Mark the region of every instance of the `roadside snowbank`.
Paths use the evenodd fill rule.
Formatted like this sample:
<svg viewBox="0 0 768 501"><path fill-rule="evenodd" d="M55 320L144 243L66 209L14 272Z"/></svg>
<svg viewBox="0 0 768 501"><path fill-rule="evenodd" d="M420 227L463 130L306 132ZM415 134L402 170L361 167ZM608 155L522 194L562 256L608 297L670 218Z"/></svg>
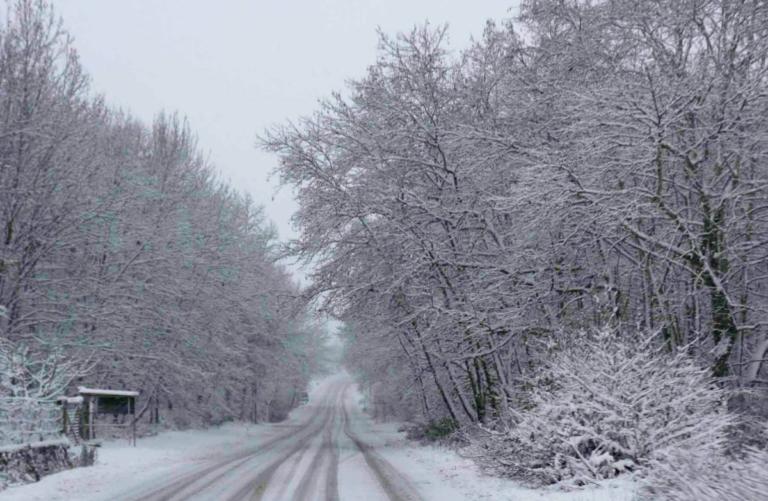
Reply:
<svg viewBox="0 0 768 501"><path fill-rule="evenodd" d="M11 487L0 493L0 500L17 501L102 500L125 492L126 488L144 480L150 483L161 477L189 468L200 462L232 451L278 430L280 426L255 425L244 423L230 423L220 427L203 430L173 431L160 433L156 436L138 440L136 447L129 446L125 440L105 442L99 450L96 465L64 471L44 478L38 482L21 486Z"/></svg>
<svg viewBox="0 0 768 501"><path fill-rule="evenodd" d="M510 480L484 475L471 459L462 457L448 447L432 446L422 446L406 439L404 433L397 431L398 423L375 423L369 419L352 419L356 426L355 430L362 440L375 447L380 455L410 477L416 487L427 500L452 501L472 500L496 501L633 501L638 485L629 477L604 481L595 486L571 491L566 491L554 488L544 489L531 489L523 487ZM347 396L349 407L359 414L363 398L358 392L349 392Z"/></svg>
<svg viewBox="0 0 768 501"><path fill-rule="evenodd" d="M429 446L399 446L393 441L391 446L380 450L383 457L403 470L407 471L419 489L430 499L445 501L464 500L511 501L630 501L634 498L635 486L630 479L618 479L603 482L596 486L573 491L565 491L554 489L530 489L517 485L513 481L484 475L471 459L459 457L454 451L443 447Z"/></svg>

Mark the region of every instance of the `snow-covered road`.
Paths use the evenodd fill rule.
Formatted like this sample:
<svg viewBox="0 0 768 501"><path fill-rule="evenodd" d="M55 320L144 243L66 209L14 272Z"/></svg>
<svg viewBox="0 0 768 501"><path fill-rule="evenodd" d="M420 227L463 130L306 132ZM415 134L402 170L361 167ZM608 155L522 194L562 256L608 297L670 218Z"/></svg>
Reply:
<svg viewBox="0 0 768 501"><path fill-rule="evenodd" d="M170 478L148 486L131 486L120 499L136 499L149 501L170 500L293 500L332 500L361 498L405 501L421 499L408 478L382 457L356 433L356 421L363 417L350 401L352 384L348 377L340 376L326 380L315 390L309 403L283 427L282 432L210 463L188 469Z"/></svg>
<svg viewBox="0 0 768 501"><path fill-rule="evenodd" d="M211 500L340 500L344 501L411 500L457 501L462 500L515 501L630 501L634 485L623 480L573 492L554 489L525 489L511 481L482 475L471 460L462 458L446 448L414 445L396 431L397 424L376 424L361 411L361 397L347 374L339 374L319 381L310 393L310 403L294 410L287 421L277 424L231 424L218 428L164 433L140 440L137 448L129 447L123 441L106 443L95 466L70 470L46 477L37 483L0 491L0 501Z"/></svg>

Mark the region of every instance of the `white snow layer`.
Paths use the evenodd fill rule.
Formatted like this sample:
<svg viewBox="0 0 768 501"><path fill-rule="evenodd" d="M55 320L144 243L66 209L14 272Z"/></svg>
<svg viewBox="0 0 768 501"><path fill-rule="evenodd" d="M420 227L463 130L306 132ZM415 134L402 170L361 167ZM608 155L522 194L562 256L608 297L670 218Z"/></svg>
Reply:
<svg viewBox="0 0 768 501"><path fill-rule="evenodd" d="M48 501L71 500L94 501L122 497L132 485L161 485L167 480L201 463L255 443L286 430L284 425L234 423L211 429L169 432L138 440L137 448L129 446L126 441L107 441L100 450L96 465L62 472L43 478L40 482L11 488L0 492L0 501ZM632 501L636 487L630 478L611 481L580 490L567 492L554 489L526 489L508 480L483 475L470 459L463 458L447 448L414 444L406 440L395 423L377 424L363 415L359 405L361 398L357 392L347 392L347 402L354 431L363 441L375 447L377 452L407 478L425 500L449 501L470 500L507 501ZM381 492L360 453L344 453L339 459L339 492L342 500L374 499ZM311 406L295 409L288 421L302 421L313 410ZM312 395L322 393L323 381L313 386ZM342 446L340 450L353 450ZM270 485L270 490L280 486Z"/></svg>
<svg viewBox="0 0 768 501"><path fill-rule="evenodd" d="M484 475L471 459L462 457L452 450L438 446L420 446L405 439L404 434L397 431L399 423L375 423L369 419L352 419L353 424L364 423L366 427L359 427L355 429L362 439L375 447L378 453L409 477L426 500L445 501L476 500L493 501L633 501L638 487L630 477L601 482L596 485L573 491L565 491L557 488L533 489L523 487L510 480ZM359 414L362 397L354 393L354 408Z"/></svg>

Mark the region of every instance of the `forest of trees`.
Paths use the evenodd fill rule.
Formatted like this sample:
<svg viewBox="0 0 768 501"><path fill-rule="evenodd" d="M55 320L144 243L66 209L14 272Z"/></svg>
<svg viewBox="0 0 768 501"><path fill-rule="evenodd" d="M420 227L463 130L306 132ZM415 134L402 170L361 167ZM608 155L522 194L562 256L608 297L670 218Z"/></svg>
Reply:
<svg viewBox="0 0 768 501"><path fill-rule="evenodd" d="M322 102L314 114L263 133L259 146L278 155L280 182L296 191L299 238L282 247L259 205L223 182L201 152L188 122L175 113L161 113L147 126L94 93L67 32L46 0L14 0L0 29L0 441L19 441L6 433L12 414L72 391L77 385L140 390L139 416L174 426L283 419L317 368L324 341L314 308L341 320L346 365L389 414L419 423L427 436L459 434L487 470L537 485L566 481L581 485L633 470L648 478L647 491L674 500L757 499L768 490L768 16L766 0L523 0L516 19L487 23L482 36L459 54L448 49L448 28L426 24L399 36L380 35L379 56L362 77ZM303 291L279 262L288 254L312 266L311 285Z"/></svg>
<svg viewBox="0 0 768 501"><path fill-rule="evenodd" d="M685 479L705 479L684 488L671 467L659 483L673 500L675 489L702 488L701 494L682 493L680 499L749 499L768 488L765 469L757 474L767 407L768 353L768 4L761 0L525 0L515 21L489 22L482 37L458 55L447 50L447 28L426 25L396 37L381 34L379 57L345 92L324 100L313 115L266 132L261 145L280 156L280 180L297 190L300 209L294 219L302 234L291 246L294 254L316 265L311 293L323 308L344 321L348 364L404 417L452 428L478 424L493 437L480 447L493 450L495 470L541 482L600 478L652 464L686 464ZM735 493L726 476L737 476L744 491ZM735 457L743 458L739 468L722 466Z"/></svg>
<svg viewBox="0 0 768 501"><path fill-rule="evenodd" d="M174 114L159 114L150 127L105 104L105 99L92 92L71 40L48 3L41 0L19 0L10 4L0 35L0 379L1 419L15 419L8 409L30 397L50 401L79 385L142 391L137 409L143 421L160 419L172 426L215 423L230 419L258 420L281 419L295 402L295 393L306 388L318 342L313 321L290 274L279 265L275 232L259 206L218 179L214 168L202 155L187 122Z"/></svg>

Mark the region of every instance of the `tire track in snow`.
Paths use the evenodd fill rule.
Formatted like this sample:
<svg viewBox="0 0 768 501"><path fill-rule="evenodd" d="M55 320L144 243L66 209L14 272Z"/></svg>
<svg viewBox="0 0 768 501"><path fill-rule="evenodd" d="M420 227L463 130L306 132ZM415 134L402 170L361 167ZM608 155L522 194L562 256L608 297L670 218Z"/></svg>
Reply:
<svg viewBox="0 0 768 501"><path fill-rule="evenodd" d="M186 497L177 498L182 494L189 496L204 490L212 485L225 476L254 458L270 451L276 447L278 443L292 438L294 434L285 434L269 440L265 443L256 448L241 452L235 456L202 468L176 476L174 481L148 493L142 495L136 499L140 501L169 501L175 498L186 499ZM194 487L193 492L188 492L190 487Z"/></svg>
<svg viewBox="0 0 768 501"><path fill-rule="evenodd" d="M236 501L245 500L260 501L266 492L270 481L276 472L289 458L307 448L309 444L315 437L317 433L328 427L337 409L334 399L337 403L339 395L344 391L340 389L335 392L334 398L327 399L324 409L323 424L308 436L300 440L284 454L274 461L264 470L259 473L244 486L233 495L228 498L229 501ZM289 473L287 482L280 487L285 490L295 474L300 461L297 461ZM307 474L311 474L312 465ZM284 492L280 491L281 497Z"/></svg>
<svg viewBox="0 0 768 501"><path fill-rule="evenodd" d="M326 454L325 449L330 446L329 434L330 428L326 427L323 434L323 439L312 460L296 488L292 497L292 501L300 501L306 498L308 493L313 485L317 484L318 473L320 469L321 463Z"/></svg>
<svg viewBox="0 0 768 501"><path fill-rule="evenodd" d="M339 501L338 477L339 461L339 455L338 440L334 442L331 434L331 442L329 452L329 464L327 468L325 487L326 501ZM339 426L334 425L332 431L339 435L340 431ZM343 402L340 396L339 401L342 406ZM337 408L337 418L338 416L338 405Z"/></svg>
<svg viewBox="0 0 768 501"><path fill-rule="evenodd" d="M128 498L152 501L184 500L192 498L258 501L262 500L271 485L278 488L276 492L279 499L291 499L295 501L318 498L321 493L326 501L339 501L339 484L340 437L343 432L360 452L367 466L387 497L393 501L421 501L421 497L408 479L377 453L373 447L361 439L353 430L345 398L351 385L347 383L330 386L323 396L317 411L311 418L295 427L292 431L278 435L253 448L242 451L209 465L177 475L170 482L149 492ZM311 450L321 432L322 438L317 451L311 459L292 493L287 491L308 458L306 454ZM294 458L279 486L270 483L277 481L275 473ZM226 489L229 475L235 483L230 491L237 489L233 494L224 494L221 489ZM269 453L276 453L257 463L252 461ZM219 494L214 493L218 486Z"/></svg>
<svg viewBox="0 0 768 501"><path fill-rule="evenodd" d="M393 501L422 501L421 497L408 479L394 468L391 464L376 453L373 447L363 441L352 431L349 416L346 406L342 401L343 427L344 433L355 445L362 454L368 467L373 473L387 496Z"/></svg>
<svg viewBox="0 0 768 501"><path fill-rule="evenodd" d="M294 457L290 465L288 473L282 480L282 484L279 488L276 496L278 499L282 499L289 485L296 474L300 464L306 453L307 445L299 451L285 460L281 465L287 463L290 457ZM279 470L279 466L275 471ZM266 487L263 491L266 492Z"/></svg>
<svg viewBox="0 0 768 501"><path fill-rule="evenodd" d="M137 499L141 501L169 501L175 499L183 500L200 493L251 460L275 449L283 442L295 439L297 432L306 436L298 443L303 445L325 426L325 422L319 427L311 427L322 414L315 414L307 421L297 426L299 430L282 434L272 438L254 448L245 450L216 463L176 476L173 481L159 488L129 499ZM329 392L339 393L335 385ZM292 449L300 450L300 447L293 447Z"/></svg>
<svg viewBox="0 0 768 501"><path fill-rule="evenodd" d="M319 478L323 459L328 458L325 481L325 501L339 501L338 486L338 450L334 442L333 437L338 416L338 409L342 401L343 392L340 392L334 404L332 415L329 424L325 427L321 445L293 494L292 501L302 501L307 499L312 487L320 487Z"/></svg>

